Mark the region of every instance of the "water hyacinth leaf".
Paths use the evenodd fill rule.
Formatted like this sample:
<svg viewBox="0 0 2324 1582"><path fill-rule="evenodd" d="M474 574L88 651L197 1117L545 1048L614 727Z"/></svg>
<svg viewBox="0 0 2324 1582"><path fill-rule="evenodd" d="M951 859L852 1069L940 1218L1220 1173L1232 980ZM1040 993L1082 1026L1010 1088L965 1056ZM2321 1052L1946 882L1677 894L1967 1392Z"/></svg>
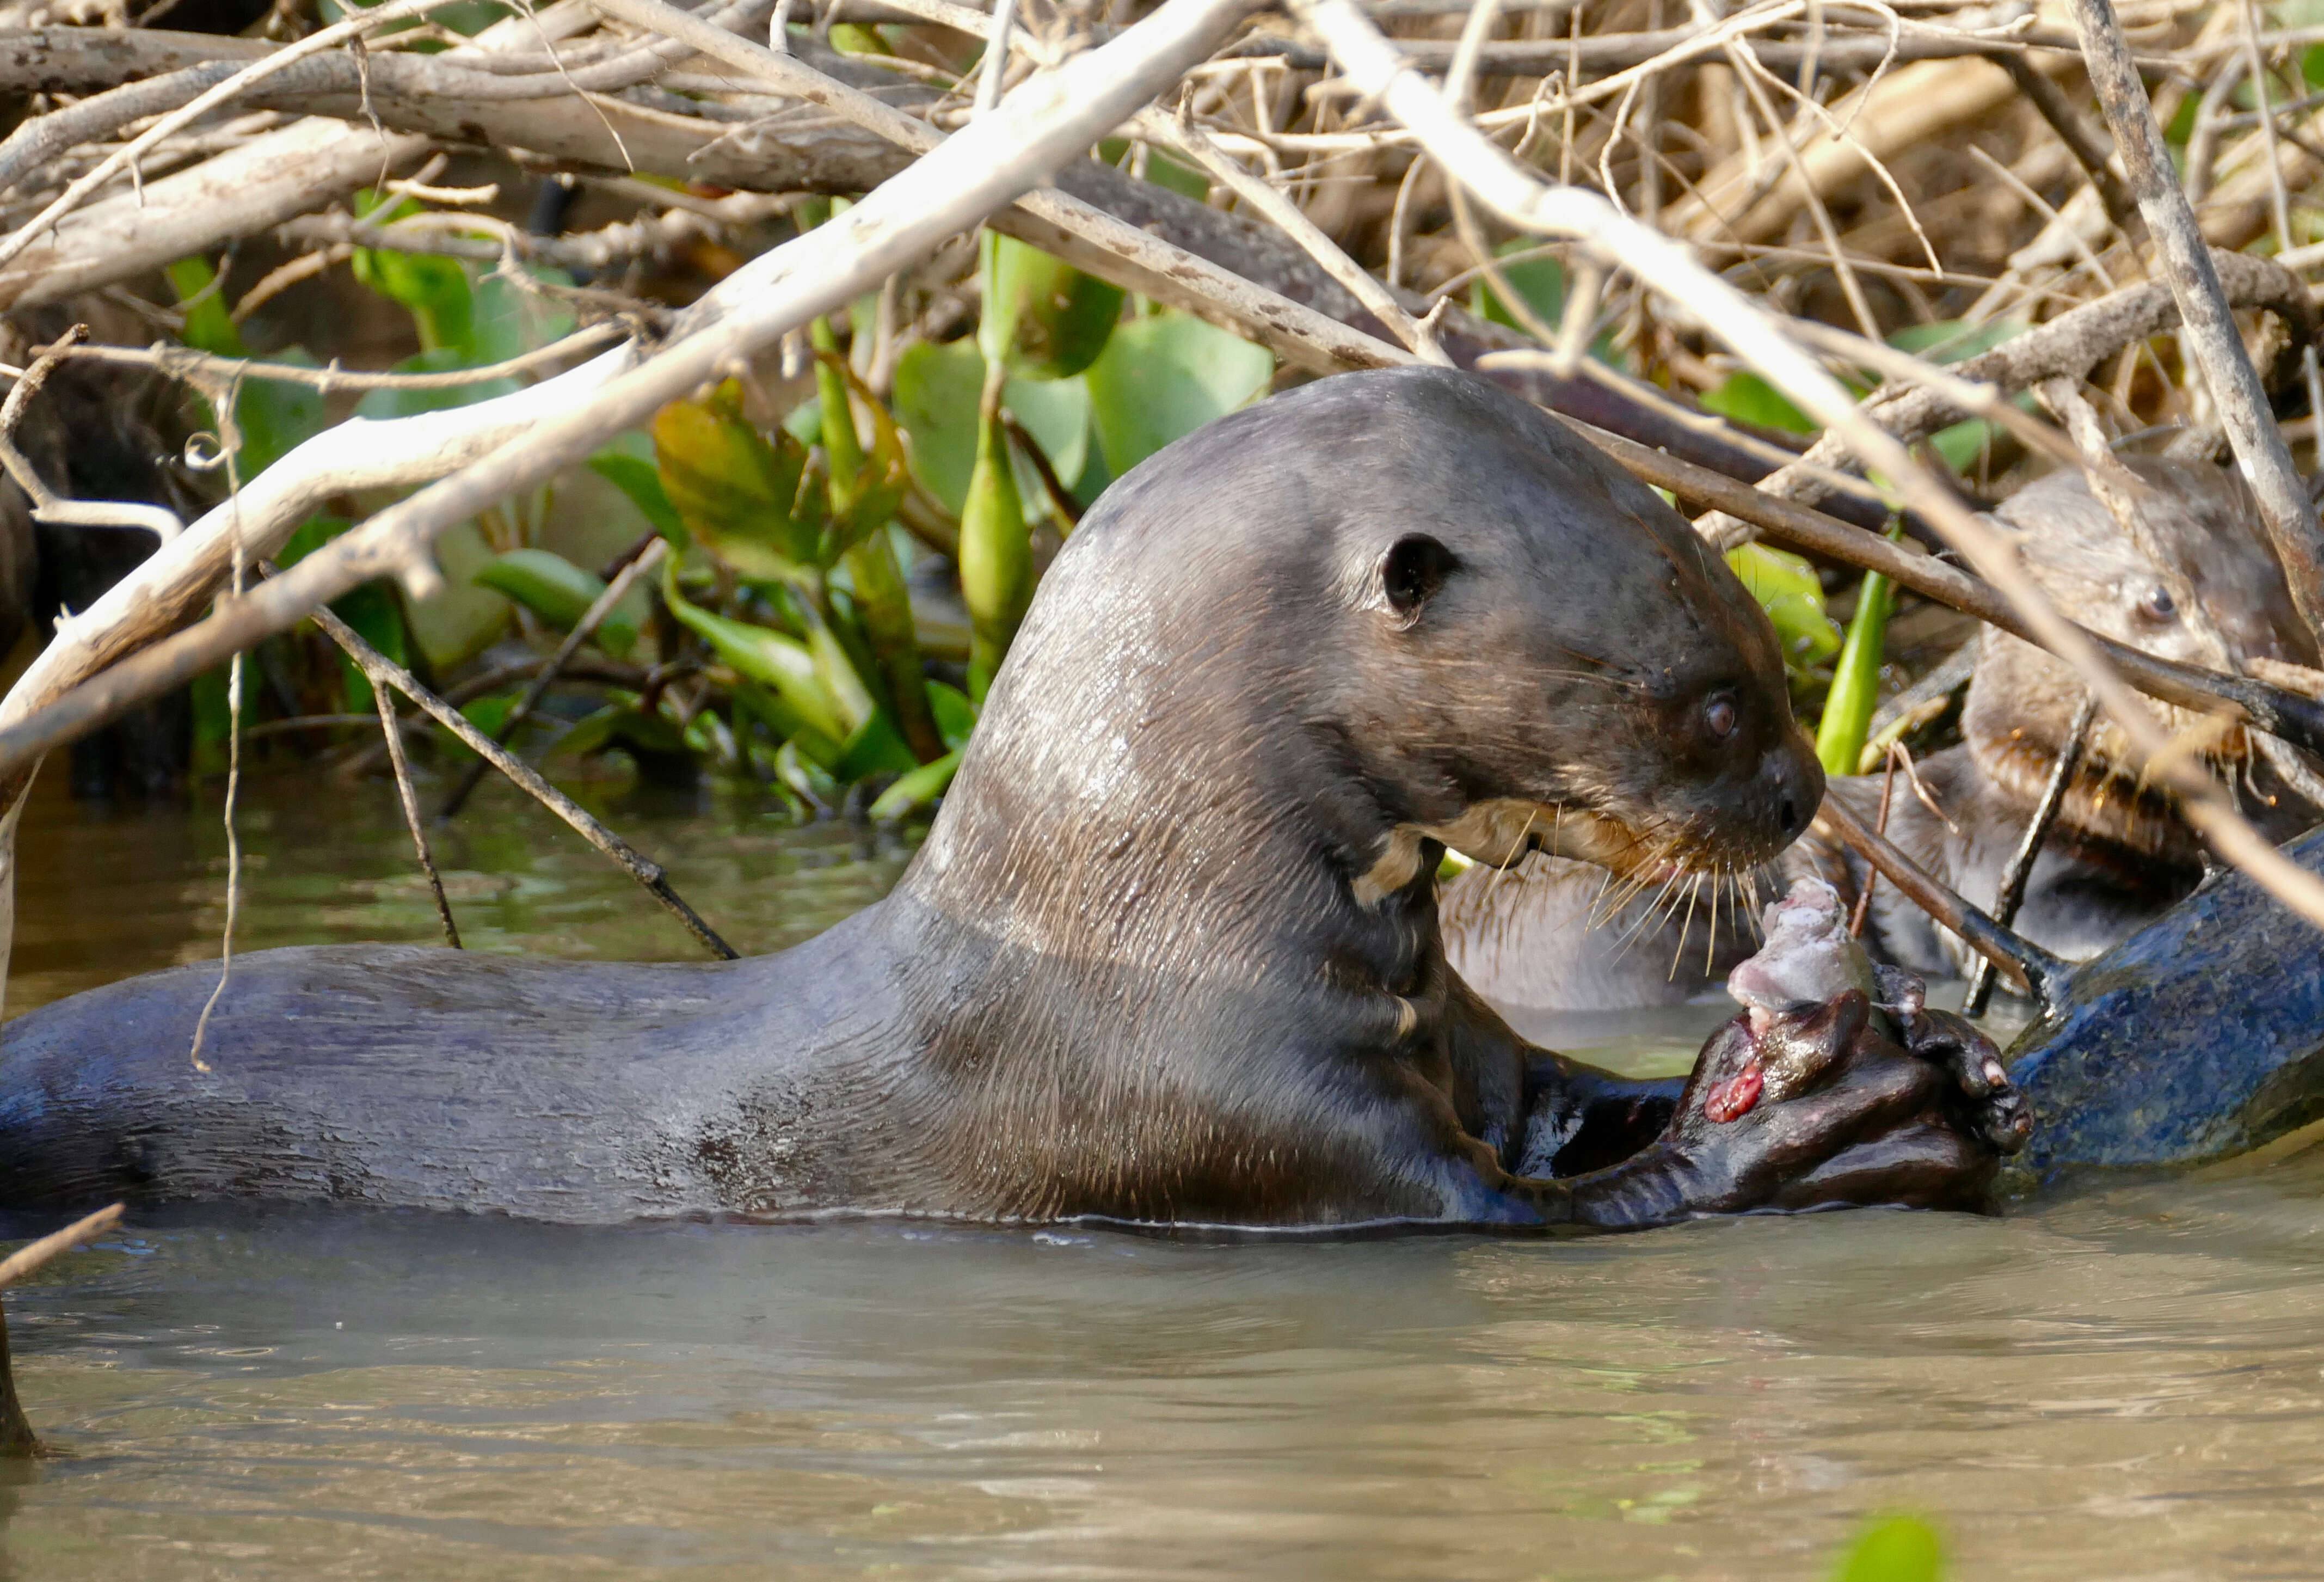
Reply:
<svg viewBox="0 0 2324 1582"><path fill-rule="evenodd" d="M775 754L774 764L777 779L813 804L827 808L836 806L844 797L844 786L825 767L805 755L799 738L786 742Z"/></svg>
<svg viewBox="0 0 2324 1582"><path fill-rule="evenodd" d="M1532 315L1548 325L1557 325L1563 317L1567 289L1565 271L1561 260L1552 255L1508 258L1538 249L1538 242L1529 236L1505 243L1497 250L1500 274ZM1471 308L1480 317L1512 328L1524 328L1494 284L1480 273L1471 286Z"/></svg>
<svg viewBox="0 0 2324 1582"><path fill-rule="evenodd" d="M657 415L651 429L664 493L695 541L748 580L794 581L813 576L823 525L822 492L808 474L807 449L787 432L779 431L771 442L743 417L739 386L730 380L702 399L674 402Z"/></svg>
<svg viewBox="0 0 2324 1582"><path fill-rule="evenodd" d="M946 747L956 749L965 745L977 722L978 709L966 694L945 683L930 681L927 689L933 711Z"/></svg>
<svg viewBox="0 0 2324 1582"><path fill-rule="evenodd" d="M1728 553L1727 560L1768 615L1775 627L1787 665L1801 670L1827 659L1840 649L1843 635L1825 612L1821 584L1812 566L1799 556L1752 542Z"/></svg>
<svg viewBox="0 0 2324 1582"><path fill-rule="evenodd" d="M1914 1517L1898 1516L1876 1522L1851 1545L1832 1573L1833 1582L1940 1582L1944 1570L1942 1540L1930 1524Z"/></svg>
<svg viewBox="0 0 2324 1582"><path fill-rule="evenodd" d="M364 393L356 404L356 415L368 419L384 421L454 409L510 393L521 387L516 380L505 377L430 388L381 389ZM441 374L459 372L474 365L468 355L459 348L438 346L396 363L390 371L401 374Z"/></svg>
<svg viewBox="0 0 2324 1582"><path fill-rule="evenodd" d="M477 572L471 580L515 600L558 631L570 631L605 589L605 582L589 571L548 550L527 548L504 552ZM599 624L594 640L601 649L617 658L628 654L638 636L638 616L633 599L625 597Z"/></svg>
<svg viewBox="0 0 2324 1582"><path fill-rule="evenodd" d="M742 714L762 723L779 744L794 744L799 752L827 770L841 762L845 750L842 743L809 724L805 717L776 692L743 680L733 688L734 703Z"/></svg>
<svg viewBox="0 0 2324 1582"><path fill-rule="evenodd" d="M838 744L852 735L856 724L844 718L839 703L826 690L818 671L816 656L807 643L779 632L714 615L689 602L678 590L672 568L664 562L663 599L674 616L704 640L719 660L744 677L773 690L805 726Z"/></svg>
<svg viewBox="0 0 2324 1582"><path fill-rule="evenodd" d="M620 704L599 709L567 730L551 747L551 755L576 758L590 756L614 746L630 750L633 755L659 758L682 758L690 755L685 734L674 722L658 713L646 711L632 705Z"/></svg>
<svg viewBox="0 0 2324 1582"><path fill-rule="evenodd" d="M473 329L470 342L464 348L476 365L487 365L513 359L573 333L577 320L561 303L538 291L529 291L496 273L477 282L473 291ZM568 287L573 283L566 272L540 265L525 265L529 276L546 284Z"/></svg>
<svg viewBox="0 0 2324 1582"><path fill-rule="evenodd" d="M911 476L955 517L963 513L976 458L984 359L973 339L943 345L918 342L900 355L896 370L894 408L902 428ZM1062 481L1070 488L1081 479L1090 461L1091 397L1084 377L1056 380L1012 379L1004 386L1003 402L1040 446ZM1020 495L1038 482L1028 469L1019 476Z"/></svg>
<svg viewBox="0 0 2324 1582"><path fill-rule="evenodd" d="M386 657L400 665L410 665L413 645L399 594L389 585L369 582L330 602L331 611ZM316 516L302 523L275 558L279 565L289 568L346 532L353 525L347 519L332 516ZM345 709L353 714L374 710L374 689L359 665L342 652L337 654Z"/></svg>
<svg viewBox="0 0 2324 1582"><path fill-rule="evenodd" d="M1147 145L1142 177L1147 180L1199 202L1208 202L1211 181L1204 171L1182 162L1163 151ZM1098 147L1099 156L1107 162L1126 170L1133 169L1132 146L1129 138L1113 137L1102 141Z"/></svg>
<svg viewBox="0 0 2324 1582"><path fill-rule="evenodd" d="M957 771L962 755L956 748L936 760L903 773L871 804L867 815L876 822L898 819L936 800L947 790Z"/></svg>
<svg viewBox="0 0 2324 1582"><path fill-rule="evenodd" d="M1096 430L1107 467L1117 477L1171 441L1250 402L1264 391L1275 370L1272 353L1185 314L1167 311L1126 321L1116 328L1103 353L1085 374Z"/></svg>
<svg viewBox="0 0 2324 1582"><path fill-rule="evenodd" d="M911 751L888 713L882 708L870 717L845 745L834 773L849 783L874 774L902 774L922 767L919 760Z"/></svg>
<svg viewBox="0 0 2324 1582"><path fill-rule="evenodd" d="M909 487L911 475L901 433L886 409L835 352L818 350L818 384L827 384L818 400L821 412L848 412L851 420L843 425L825 420L824 442L832 465L831 493L833 514L821 555L826 566L892 520ZM868 450L853 419L860 414L869 418L872 433Z"/></svg>
<svg viewBox="0 0 2324 1582"><path fill-rule="evenodd" d="M1763 377L1748 371L1739 371L1728 376L1720 384L1701 394L1700 404L1706 410L1741 422L1788 432L1809 434L1818 432L1818 425Z"/></svg>
<svg viewBox="0 0 2324 1582"><path fill-rule="evenodd" d="M634 504L650 524L678 550L690 546L690 537L663 487L659 473L653 462L626 451L610 448L591 458L586 466L612 484Z"/></svg>
<svg viewBox="0 0 2324 1582"><path fill-rule="evenodd" d="M474 294L466 273L456 261L438 256L359 247L352 250L350 270L360 284L402 305L412 317L423 351L450 350L465 358L474 347ZM357 194L355 204L357 217L383 227L420 212L420 206L408 198L388 200L376 190Z"/></svg>
<svg viewBox="0 0 2324 1582"><path fill-rule="evenodd" d="M1068 378L1084 371L1099 356L1121 314L1125 293L1025 243L987 229L983 235L985 296L977 339L982 356L1005 360L1011 375L1043 381Z"/></svg>
<svg viewBox="0 0 2324 1582"><path fill-rule="evenodd" d="M1941 320L1903 328L1887 336L1888 345L1941 365L1950 365L1984 353L2024 333L2030 325L2026 319L2005 318L1977 324L1960 319Z"/></svg>
<svg viewBox="0 0 2324 1582"><path fill-rule="evenodd" d="M240 432L241 449L235 458L235 478L246 483L293 448L321 431L325 422L325 402L319 389L271 380L247 380L241 384L235 400L235 422ZM189 303L181 338L186 346L220 356L243 357L250 355L238 328L232 322L211 266L202 258L188 258L171 264L166 273L181 303ZM291 347L273 355L272 360L310 368L318 365L302 347Z"/></svg>

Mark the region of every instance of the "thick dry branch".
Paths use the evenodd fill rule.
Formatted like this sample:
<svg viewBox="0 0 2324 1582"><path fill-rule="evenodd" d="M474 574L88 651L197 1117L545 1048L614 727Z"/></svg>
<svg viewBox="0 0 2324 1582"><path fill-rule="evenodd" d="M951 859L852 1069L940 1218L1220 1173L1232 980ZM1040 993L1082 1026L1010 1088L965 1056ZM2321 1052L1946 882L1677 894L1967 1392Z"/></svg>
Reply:
<svg viewBox="0 0 2324 1582"><path fill-rule="evenodd" d="M2054 377L2080 377L2124 347L2179 327L2179 310L2171 285L2151 282L2126 288L2060 315L2043 325L1947 370L1954 378L2016 393ZM2230 306L2267 310L2285 320L2293 349L2313 338L2316 317L2305 285L2273 260L2242 254L2213 253L2212 258ZM1917 384L1877 390L1863 403L1863 415L1906 445L1917 443L1946 426L1973 415L1935 387ZM1849 447L1838 433L1827 433L1798 461L1757 481L1761 492L1812 504L1828 496L1833 475L1849 467ZM1708 519L1698 525L1718 542L1735 537L1736 523ZM2295 348L2287 353L2286 364L2297 361Z"/></svg>
<svg viewBox="0 0 2324 1582"><path fill-rule="evenodd" d="M0 709L18 722L0 734L0 776L20 777L37 756L134 703L295 622L338 595L379 575L412 573L438 533L488 504L584 459L612 435L636 424L750 352L871 289L1065 163L1206 54L1250 7L1253 0L1172 0L1112 43L1038 77L840 217L735 272L687 312L684 336L640 365L618 352L507 401L534 401L543 416L505 444L485 405L447 413L463 426L445 449L484 446L490 453L374 518L191 627L83 682L56 702L31 712L74 667L37 663ZM244 533L288 529L276 520L254 529L248 492L187 537L215 551L235 517ZM92 635L95 643L133 646L151 627L116 620ZM307 468L294 467L285 495L317 483ZM296 458L296 451L253 484L258 491Z"/></svg>

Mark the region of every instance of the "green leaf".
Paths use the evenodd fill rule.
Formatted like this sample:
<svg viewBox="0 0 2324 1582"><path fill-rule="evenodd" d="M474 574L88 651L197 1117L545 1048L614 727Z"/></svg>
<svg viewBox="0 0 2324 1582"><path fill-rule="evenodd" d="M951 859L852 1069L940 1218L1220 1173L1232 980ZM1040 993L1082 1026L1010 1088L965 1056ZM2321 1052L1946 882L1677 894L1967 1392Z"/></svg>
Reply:
<svg viewBox="0 0 2324 1582"><path fill-rule="evenodd" d="M472 580L513 599L560 631L570 631L604 591L606 584L595 574L545 549L523 548L504 552L475 574ZM616 606L599 624L594 641L608 653L621 658L635 644L638 631L635 615Z"/></svg>
<svg viewBox="0 0 2324 1582"><path fill-rule="evenodd" d="M685 756L691 752L684 734L677 725L660 714L619 704L605 707L585 717L563 734L550 749L550 756L583 758L616 746L657 756Z"/></svg>
<svg viewBox="0 0 2324 1582"><path fill-rule="evenodd" d="M966 744L977 722L978 709L966 694L946 684L932 680L927 685L931 708L947 748L958 749Z"/></svg>
<svg viewBox="0 0 2324 1582"><path fill-rule="evenodd" d="M475 365L486 365L514 359L573 333L576 322L572 313L554 300L525 290L497 273L485 276L474 289L473 329L471 344L466 347ZM526 266L531 277L552 284L569 285L572 282L564 272L540 266Z"/></svg>
<svg viewBox="0 0 2324 1582"><path fill-rule="evenodd" d="M1499 264L1499 271L1509 286L1534 315L1548 325L1556 326L1563 315L1566 294L1566 275L1561 261L1554 256L1539 256ZM1471 284L1471 310L1489 320L1516 329L1524 328L1490 282L1480 273ZM1496 250L1500 256L1536 250L1541 244L1530 236L1513 239Z"/></svg>
<svg viewBox="0 0 2324 1582"><path fill-rule="evenodd" d="M1034 581L1029 538L1008 441L996 415L983 426L967 500L961 515L959 581L972 623L971 696L980 700L1001 663L1030 601Z"/></svg>
<svg viewBox="0 0 2324 1582"><path fill-rule="evenodd" d="M747 579L793 582L811 578L816 570L823 523L823 490L808 474L807 448L781 430L771 443L742 416L740 388L730 380L704 399L674 402L655 417L652 430L664 494L696 541Z"/></svg>
<svg viewBox="0 0 2324 1582"><path fill-rule="evenodd" d="M912 476L955 517L964 510L976 453L984 360L973 339L945 344L916 343L900 356L896 372L894 408L902 427ZM1091 395L1084 377L1056 380L1010 379L1003 388L1003 402L1041 447L1062 482L1071 488L1090 466ZM1039 481L1028 470L1019 474L1019 494L1033 492Z"/></svg>
<svg viewBox="0 0 2324 1582"><path fill-rule="evenodd" d="M1939 1582L1943 1573L1943 1546L1938 1534L1927 1522L1910 1516L1895 1516L1876 1522L1853 1543L1832 1573L1834 1582Z"/></svg>
<svg viewBox="0 0 2324 1582"><path fill-rule="evenodd" d="M690 536L663 488L659 472L652 462L625 451L610 448L592 457L586 466L620 489L638 508L654 528L681 551L690 546Z"/></svg>
<svg viewBox="0 0 2324 1582"><path fill-rule="evenodd" d="M404 306L412 316L423 352L447 350L466 363L474 350L474 297L467 275L456 261L438 256L359 247L354 250L350 262L354 277L364 286ZM381 227L421 211L420 206L408 198L386 202L377 190L357 194L355 205L357 216Z"/></svg>
<svg viewBox="0 0 2324 1582"><path fill-rule="evenodd" d="M382 653L400 665L410 665L412 647L401 601L391 587L374 582L362 586L331 602L330 610ZM344 518L318 515L302 523L276 557L278 564L288 569L348 530L352 523ZM366 712L375 708L374 689L359 665L342 652L339 657L344 707L346 712Z"/></svg>
<svg viewBox="0 0 2324 1582"><path fill-rule="evenodd" d="M1210 180L1206 173L1184 163L1166 153L1148 145L1143 179L1198 202L1208 203ZM1099 144L1099 154L1105 162L1127 170L1130 142L1125 138L1108 138Z"/></svg>
<svg viewBox="0 0 2324 1582"><path fill-rule="evenodd" d="M1722 384L1700 396L1700 404L1705 409L1737 421L1766 428L1805 434L1818 432L1818 426L1762 376L1747 370L1731 374Z"/></svg>
<svg viewBox="0 0 2324 1582"><path fill-rule="evenodd" d="M962 754L957 748L929 763L905 772L871 804L868 816L875 821L895 820L935 800L947 790L959 767Z"/></svg>
<svg viewBox="0 0 2324 1582"><path fill-rule="evenodd" d="M322 430L326 409L321 393L314 387L263 379L244 380L235 401L235 417L243 445L235 463L237 480L247 483L293 448ZM189 257L170 264L167 273L181 302L192 301L182 338L187 346L221 356L248 356L247 347L226 311L222 293L208 292L216 277L206 260ZM310 368L318 365L302 348L293 347L270 359Z"/></svg>
<svg viewBox="0 0 2324 1582"><path fill-rule="evenodd" d="M1117 477L1173 440L1250 402L1264 391L1274 371L1271 353L1185 314L1167 311L1127 321L1116 328L1104 352L1085 374L1095 426L1107 467Z"/></svg>
<svg viewBox="0 0 2324 1582"><path fill-rule="evenodd" d="M835 475L829 489L835 513L819 550L821 564L827 569L874 532L888 526L909 488L910 475L901 433L885 407L836 353L818 351L818 378L832 385L824 397L832 406L844 402L850 408L850 422L836 435L825 429L825 451L835 469L842 465L842 451L853 450L853 475L844 481ZM869 450L863 449L852 421L857 408L869 414L873 434ZM851 390L856 400L845 401Z"/></svg>
<svg viewBox="0 0 2324 1582"><path fill-rule="evenodd" d="M862 716L850 719L826 688L817 653L809 644L788 634L712 614L687 601L678 590L672 566L664 563L663 597L672 615L706 643L716 656L740 674L773 690L800 724L835 743L845 742L860 726Z"/></svg>
<svg viewBox="0 0 2324 1582"><path fill-rule="evenodd" d="M2024 332L2029 326L2024 319L1998 319L1973 326L1961 320L1944 320L1906 327L1889 335L1888 345L1941 365L1953 364L1987 352Z"/></svg>
<svg viewBox="0 0 2324 1582"><path fill-rule="evenodd" d="M977 343L983 356L1005 360L1012 375L1044 382L1082 374L1100 355L1120 316L1125 292L1028 245L988 229L983 235L985 295Z"/></svg>
<svg viewBox="0 0 2324 1582"><path fill-rule="evenodd" d="M842 781L852 782L877 773L905 773L921 767L887 712L882 708L872 714L849 740L834 772Z"/></svg>
<svg viewBox="0 0 2324 1582"><path fill-rule="evenodd" d="M1798 556L1754 542L1729 552L1726 559L1775 624L1786 664L1800 670L1828 658L1840 648L1841 633L1825 613L1820 580L1812 564Z"/></svg>

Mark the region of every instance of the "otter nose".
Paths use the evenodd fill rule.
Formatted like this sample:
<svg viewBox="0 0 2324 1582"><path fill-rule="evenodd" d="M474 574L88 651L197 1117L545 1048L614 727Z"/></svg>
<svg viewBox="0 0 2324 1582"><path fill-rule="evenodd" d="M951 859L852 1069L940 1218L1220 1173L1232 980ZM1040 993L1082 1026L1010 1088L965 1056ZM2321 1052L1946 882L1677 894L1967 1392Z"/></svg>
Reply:
<svg viewBox="0 0 2324 1582"><path fill-rule="evenodd" d="M1773 804L1784 844L1788 844L1805 833L1821 805L1824 786L1822 768L1803 742L1784 744L1768 754L1761 770L1773 793Z"/></svg>

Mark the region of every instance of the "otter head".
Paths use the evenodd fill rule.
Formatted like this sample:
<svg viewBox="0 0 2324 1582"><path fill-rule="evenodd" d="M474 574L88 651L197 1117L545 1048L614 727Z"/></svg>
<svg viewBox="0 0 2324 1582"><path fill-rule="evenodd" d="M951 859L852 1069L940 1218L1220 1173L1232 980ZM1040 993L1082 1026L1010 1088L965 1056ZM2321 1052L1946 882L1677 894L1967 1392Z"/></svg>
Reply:
<svg viewBox="0 0 2324 1582"><path fill-rule="evenodd" d="M1056 950L1213 954L1228 936L1269 940L1350 899L1368 908L1422 878L1432 838L1497 865L1545 847L1632 873L1756 864L1801 834L1821 801L1821 773L1790 708L1775 635L1743 585L1674 512L1554 419L1468 374L1411 366L1323 379L1223 419L1163 450L1117 482L1054 562L1001 671L956 782L905 888L960 916L993 917L992 895L1039 893L1005 915L1010 935Z"/></svg>
<svg viewBox="0 0 2324 1582"><path fill-rule="evenodd" d="M2234 472L2215 466L2153 458L2125 458L2138 481L2137 506L2239 666L2255 657L2312 663L2315 654L2246 486ZM2062 614L2094 631L2159 657L2200 665L2212 663L2206 643L2190 627L2163 571L2144 555L2076 470L2051 475L2016 492L1995 513L1996 520L2015 538L2025 569ZM1988 627L1964 708L1962 730L1969 752L1987 776L2028 807L2036 801L2087 692L2072 668L2042 650ZM2107 721L2096 727L2064 814L2074 827L2122 838L2161 839L2169 832L2165 792L2140 786L2119 728ZM2252 747L2239 727L2213 734L2208 755L2222 774L2246 766ZM2205 724L2190 711L2153 703L2174 735Z"/></svg>
<svg viewBox="0 0 2324 1582"><path fill-rule="evenodd" d="M1315 400L1360 412L1394 476L1339 496L1331 517L1336 587L1331 617L1341 676L1318 703L1334 717L1392 820L1387 838L1355 884L1360 900L1401 887L1430 838L1489 865L1507 866L1536 848L1588 860L1637 878L1760 863L1803 833L1821 801L1822 778L1809 741L1793 717L1777 641L1761 608L1729 569L1674 510L1555 419L1475 377L1417 368L1327 384Z"/></svg>

